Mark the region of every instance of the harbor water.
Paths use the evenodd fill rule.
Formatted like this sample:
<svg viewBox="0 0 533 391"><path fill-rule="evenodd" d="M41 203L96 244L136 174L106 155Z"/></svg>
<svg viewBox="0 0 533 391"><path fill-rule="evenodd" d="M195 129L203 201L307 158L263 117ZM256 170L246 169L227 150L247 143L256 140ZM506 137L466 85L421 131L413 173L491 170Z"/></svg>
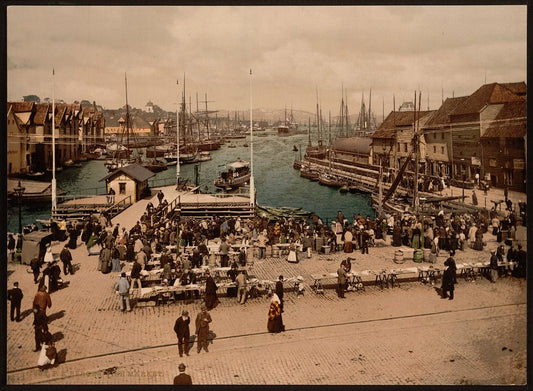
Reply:
<svg viewBox="0 0 533 391"><path fill-rule="evenodd" d="M257 204L267 206L284 206L301 208L307 211L316 213L325 223L333 220L340 209L348 219L352 219L354 214L374 216L369 195L361 194L342 193L337 189L328 187L301 177L298 170L293 169L293 160L305 152L308 141L308 134L297 134L280 137L274 129L254 133L254 172ZM105 182L100 180L108 174L103 160L94 160L82 163L82 167L70 167L56 174L57 186L69 192L69 196L81 197L104 193ZM212 160L200 163L198 179L201 191L213 193L217 191L213 183L217 173L225 169L225 164L239 159L250 160L250 135L245 139L228 140L219 150L211 151ZM22 205L22 225L34 223L36 219L50 219L50 204ZM167 170L158 173L149 182L152 187L175 184L176 174L176 166L169 166ZM7 224L8 232L18 232L18 207L16 201L8 203ZM180 177L188 180L189 185L195 183L195 164L180 165ZM298 151L292 151L295 145Z"/></svg>

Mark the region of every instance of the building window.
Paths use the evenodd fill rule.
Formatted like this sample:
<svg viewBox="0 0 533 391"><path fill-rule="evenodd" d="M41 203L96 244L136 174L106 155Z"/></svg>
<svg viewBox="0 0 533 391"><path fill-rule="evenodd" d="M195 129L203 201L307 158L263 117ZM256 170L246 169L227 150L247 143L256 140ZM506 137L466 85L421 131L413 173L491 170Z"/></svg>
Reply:
<svg viewBox="0 0 533 391"><path fill-rule="evenodd" d="M444 146L441 146L441 153L444 154Z"/></svg>
<svg viewBox="0 0 533 391"><path fill-rule="evenodd" d="M408 150L408 144L406 143L404 143L404 152L407 152Z"/></svg>
<svg viewBox="0 0 533 391"><path fill-rule="evenodd" d="M443 141L445 137L444 133L445 132L441 133L441 138Z"/></svg>
<svg viewBox="0 0 533 391"><path fill-rule="evenodd" d="M433 146L433 153L436 153L436 146Z"/></svg>
<svg viewBox="0 0 533 391"><path fill-rule="evenodd" d="M437 139L437 133L433 133L433 138L436 139Z"/></svg>
<svg viewBox="0 0 533 391"><path fill-rule="evenodd" d="M397 143L397 150L399 153L400 149L400 143Z"/></svg>
<svg viewBox="0 0 533 391"><path fill-rule="evenodd" d="M124 194L125 196L126 192L126 183L124 182L119 182L119 194Z"/></svg>

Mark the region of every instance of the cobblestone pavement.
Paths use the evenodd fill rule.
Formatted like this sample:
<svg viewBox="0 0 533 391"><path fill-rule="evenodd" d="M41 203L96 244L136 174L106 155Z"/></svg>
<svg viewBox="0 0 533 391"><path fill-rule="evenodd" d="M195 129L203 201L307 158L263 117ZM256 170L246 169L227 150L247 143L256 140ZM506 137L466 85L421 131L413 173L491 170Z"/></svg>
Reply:
<svg viewBox="0 0 533 391"><path fill-rule="evenodd" d="M36 366L38 353L34 353L31 302L36 287L26 265L8 264L8 286L18 280L25 294L22 306L24 319L19 323L7 321L7 384L170 384L177 373L177 363L184 362L195 384L416 384L522 384L526 382L527 300L527 281L509 277L501 278L494 285L482 277L471 283L459 278L455 301L442 300L431 285L415 281L401 281L400 287L382 289L369 283L364 292L348 292L345 299L339 299L333 289L326 289L324 294L316 294L307 287L303 296L287 291L284 318L287 332L273 335L265 332L269 300L265 297L249 299L245 305L239 305L234 298L221 296L221 304L212 311L212 342L207 353L197 354L195 345L189 357L179 358L173 327L174 321L183 309L188 309L193 321L202 301L155 306L153 302L138 302L131 313L122 313L112 287L119 273L102 274L96 270L97 256L88 257L83 245L73 251L74 262L79 268L75 275L64 277L68 286L52 294L53 307L49 309L50 329L63 362L56 367L41 372ZM302 275L310 285L310 274L333 272L347 254L336 253L328 255L316 255L297 264L289 264L282 258L255 260L251 270L258 278L273 279L280 273L288 277ZM394 247L370 248L370 255L353 254L352 270L399 267L391 261ZM488 260L488 250L496 245L489 234L487 249L479 253L469 249L456 255L456 261ZM401 267L417 266L412 260L407 260ZM441 266L445 258L440 257L436 266ZM55 243L54 253L61 247Z"/></svg>

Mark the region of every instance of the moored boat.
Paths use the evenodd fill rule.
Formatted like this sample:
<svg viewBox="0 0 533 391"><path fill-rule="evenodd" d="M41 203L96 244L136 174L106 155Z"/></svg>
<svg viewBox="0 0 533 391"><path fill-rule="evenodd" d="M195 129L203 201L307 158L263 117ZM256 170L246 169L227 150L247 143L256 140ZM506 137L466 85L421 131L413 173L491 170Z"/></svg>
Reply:
<svg viewBox="0 0 533 391"><path fill-rule="evenodd" d="M250 162L242 160L237 160L237 161L227 164L227 170L220 173L215 180L214 183L215 187L223 188L228 190L243 186L250 180L251 175L250 166Z"/></svg>

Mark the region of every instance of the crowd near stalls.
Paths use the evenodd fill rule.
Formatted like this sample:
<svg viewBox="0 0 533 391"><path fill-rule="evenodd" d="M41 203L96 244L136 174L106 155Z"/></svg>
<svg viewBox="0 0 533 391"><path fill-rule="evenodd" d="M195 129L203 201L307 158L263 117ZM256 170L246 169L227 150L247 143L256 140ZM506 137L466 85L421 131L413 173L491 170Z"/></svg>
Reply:
<svg viewBox="0 0 533 391"><path fill-rule="evenodd" d="M298 262L314 253L341 252L347 254L339 268L349 274L351 267L349 254L358 251L368 255L374 246L412 247L414 253L424 250L433 260L442 250L458 258L467 247L479 251L485 248L487 235L494 235L499 247L490 255L490 268L498 271L498 263L506 261L514 266L506 268L505 273L522 278L526 277L527 254L516 240L517 226L526 224L526 205L508 200L501 206L496 204L491 210L481 209L475 213L445 213L441 211L434 215L386 214L373 218L359 214L345 215L340 209L332 222L325 222L314 213L308 218L281 217L274 219L260 214L251 219L219 217L196 219L169 212L164 197L159 197L157 206L149 203L140 219L128 230L118 224L113 225L108 217L102 214L92 216L78 222L57 222L52 225L53 239L61 242L61 251L55 257L49 244L29 263L37 286L34 302L35 347L43 357L53 344L47 329L46 309L52 306L52 292L64 287L62 276L76 271L70 251L81 245L86 247L88 254L97 257L97 269L103 273L118 273L115 286L123 311L130 311L136 306L128 300L130 295L139 300L143 298L143 285L154 280L166 295L158 295L158 300L162 298L191 300L197 298L204 300L207 312L218 305L221 286L241 304L259 292L248 272L254 259L265 259L284 248L288 262ZM276 286L276 294L283 313L283 276ZM275 314L269 314L269 331L279 332L283 327L271 328ZM341 298L346 284L339 280L338 294ZM9 251L13 252L13 237L8 237ZM446 267L456 269L453 258ZM495 281L497 274L491 270L491 281ZM227 282L223 284L219 278L222 274Z"/></svg>

